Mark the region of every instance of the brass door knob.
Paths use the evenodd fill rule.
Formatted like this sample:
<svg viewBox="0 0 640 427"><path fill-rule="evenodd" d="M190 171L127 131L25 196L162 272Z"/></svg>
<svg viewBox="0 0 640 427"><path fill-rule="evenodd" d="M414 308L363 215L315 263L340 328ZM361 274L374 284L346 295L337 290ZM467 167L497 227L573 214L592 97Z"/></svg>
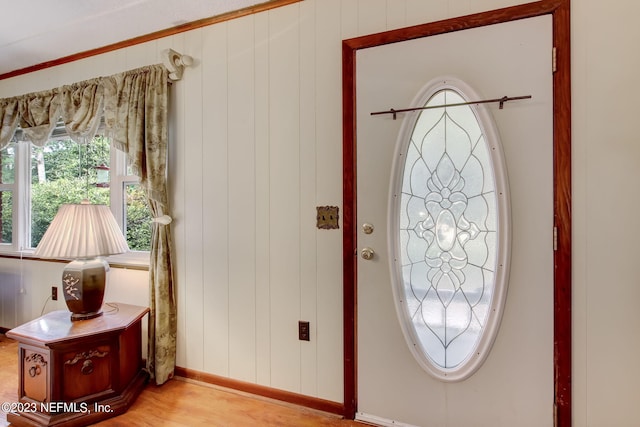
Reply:
<svg viewBox="0 0 640 427"><path fill-rule="evenodd" d="M361 257L366 260L371 260L374 256L375 253L373 249L366 247L361 250Z"/></svg>

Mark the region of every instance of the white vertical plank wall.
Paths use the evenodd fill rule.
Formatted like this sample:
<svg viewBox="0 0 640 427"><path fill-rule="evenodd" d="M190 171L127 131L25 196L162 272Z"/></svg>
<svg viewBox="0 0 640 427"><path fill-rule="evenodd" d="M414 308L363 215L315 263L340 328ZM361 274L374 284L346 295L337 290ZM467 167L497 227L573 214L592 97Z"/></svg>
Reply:
<svg viewBox="0 0 640 427"><path fill-rule="evenodd" d="M228 22L228 45L229 53L227 89L229 94L228 111L228 205L229 219L228 226L229 238L228 242L229 262L229 307L237 308L229 312L229 376L246 381L256 381L256 365L255 361L256 347L256 319L255 315L256 257L255 242L256 238L255 151L255 113L254 109L255 95L254 66L254 17L250 16Z"/></svg>
<svg viewBox="0 0 640 427"><path fill-rule="evenodd" d="M335 401L342 402L342 230L316 230L315 206L342 204L341 39L524 3L518 0L307 0L284 7L0 81L0 97L14 96L159 62L163 50L170 47L195 58L195 63L171 89L169 182L174 218L178 315L178 366ZM640 13L640 3L626 1L624 9L594 0L572 1L572 29L574 260L574 412L576 425L634 425L640 366L636 362L640 347L639 287L633 261L637 248L636 214L640 208L638 193L640 146L637 142L635 71L640 64L635 42L640 36L640 28L632 22ZM51 310L64 308L64 302L47 301L51 285L57 282L63 264L0 258L0 327L11 327ZM109 284L109 299L145 304L147 273L114 268ZM297 340L297 320L311 321L311 342Z"/></svg>
<svg viewBox="0 0 640 427"><path fill-rule="evenodd" d="M300 173L303 166L299 164L300 154L300 83L299 68L300 64L298 7L292 8L280 8L271 12L269 21L270 31L269 79L270 89L269 105L270 119L270 166L270 269L271 305L274 309L271 313L271 380L274 387L286 389L300 389L300 345L297 339L297 323L300 318L301 278L300 204L301 190ZM283 306L290 308L282 311Z"/></svg>
<svg viewBox="0 0 640 427"><path fill-rule="evenodd" d="M339 0L330 0L322 2L315 2L315 54L316 96L315 107L316 137L316 193L317 205L338 205L342 211L342 106L342 74L341 41L343 37L343 25L349 26L352 21L343 18L345 3ZM342 317L336 314L342 312L342 230L326 230L317 232L317 324L315 329L317 346L318 396L337 395L342 399L343 376L323 374L330 372L341 373L343 369Z"/></svg>
<svg viewBox="0 0 640 427"><path fill-rule="evenodd" d="M270 89L270 71L269 64L270 50L269 43L270 23L268 14L254 15L254 39L255 49L254 54L255 62L254 77L255 99L254 111L255 165L255 262L255 326L256 352L255 356L256 374L256 382L261 385L271 386L271 314L275 308L270 304L271 298L271 263L270 240L271 232L270 195L269 190L271 185L270 138L270 113L269 109Z"/></svg>
<svg viewBox="0 0 640 427"><path fill-rule="evenodd" d="M184 238L187 245L184 251L179 252L184 263L182 271L178 266L178 274L183 275L184 281L180 284L185 288L184 313L187 327L185 331L186 345L186 365L203 369L205 354L203 344L206 327L204 323L204 315L207 301L204 300L204 290L207 284L207 262L203 255L204 240L202 230L206 213L203 209L204 199L204 189L207 184L206 177L206 160L203 156L202 105L202 81L201 68L195 66L196 70L192 78L182 81L183 96L175 99L182 104L183 133L181 138L184 142L183 167L185 171L183 188L185 203L189 208L184 210ZM188 32L175 39L182 41L173 48L179 52L184 52L188 49L198 53L202 51L202 36L200 32ZM188 246L199 250L186 250Z"/></svg>
<svg viewBox="0 0 640 427"><path fill-rule="evenodd" d="M193 368L228 376L229 368L229 267L229 235L228 231L229 213L227 208L228 194L228 151L227 108L228 98L227 81L228 77L227 56L227 40L228 24L224 23L203 32L203 49L199 58L200 70L198 77L202 82L202 97L198 99L202 108L202 118L203 140L195 142L203 145L203 157L206 163L203 192L203 208L205 212L202 231L204 245L201 249L207 266L203 295L205 327L202 350L205 355L202 368ZM217 325L211 327L205 325Z"/></svg>
<svg viewBox="0 0 640 427"><path fill-rule="evenodd" d="M304 165L300 170L300 241L307 243L301 245L300 256L300 320L309 321L312 326L309 334L314 337L309 341L299 341L301 370L300 371L300 392L307 395L317 395L317 355L318 351L317 328L318 323L317 314L317 234L315 226L316 200L317 189L316 184L316 122L315 118L316 80L316 59L314 50L305 48L316 43L314 11L315 5L310 2L300 4L299 46L300 88L299 108L300 112L300 122L299 137L300 149L299 164Z"/></svg>

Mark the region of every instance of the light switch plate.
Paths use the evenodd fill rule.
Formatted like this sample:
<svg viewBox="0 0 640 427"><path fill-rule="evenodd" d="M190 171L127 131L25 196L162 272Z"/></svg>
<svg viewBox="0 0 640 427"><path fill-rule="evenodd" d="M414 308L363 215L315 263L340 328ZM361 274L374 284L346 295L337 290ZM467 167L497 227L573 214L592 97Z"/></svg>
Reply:
<svg viewBox="0 0 640 427"><path fill-rule="evenodd" d="M317 229L339 229L339 208L336 206L317 206Z"/></svg>

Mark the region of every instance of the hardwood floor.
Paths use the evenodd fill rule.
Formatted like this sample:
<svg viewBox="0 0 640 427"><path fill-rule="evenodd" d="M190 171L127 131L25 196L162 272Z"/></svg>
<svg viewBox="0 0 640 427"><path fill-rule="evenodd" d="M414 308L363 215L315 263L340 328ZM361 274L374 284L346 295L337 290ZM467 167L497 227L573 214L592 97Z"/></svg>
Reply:
<svg viewBox="0 0 640 427"><path fill-rule="evenodd" d="M330 427L365 426L360 423L342 419L334 415L269 400L186 380L174 379L161 386L148 385L126 414L95 424L101 427L149 426L153 427L204 426L237 427L290 426L301 427L324 426ZM0 402L17 402L18 378L17 343L0 334ZM0 427L8 426L5 413L0 410Z"/></svg>
<svg viewBox="0 0 640 427"><path fill-rule="evenodd" d="M2 334L0 334L0 403L9 402L17 402L18 378L17 369L18 363L17 356L18 346L16 342L7 338ZM6 413L0 408L0 426L7 426Z"/></svg>

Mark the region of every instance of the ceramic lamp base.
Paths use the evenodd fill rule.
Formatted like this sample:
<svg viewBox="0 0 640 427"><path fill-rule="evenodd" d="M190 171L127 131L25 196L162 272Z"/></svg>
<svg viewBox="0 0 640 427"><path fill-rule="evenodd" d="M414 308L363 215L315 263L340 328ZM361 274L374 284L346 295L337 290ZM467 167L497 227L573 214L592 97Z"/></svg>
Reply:
<svg viewBox="0 0 640 427"><path fill-rule="evenodd" d="M104 297L106 278L106 273L109 267L108 263L102 259L96 258L92 259L82 259L73 261L67 265L63 271L62 278L62 286L66 304L71 313L71 320L84 320L94 318L102 315L101 309Z"/></svg>

